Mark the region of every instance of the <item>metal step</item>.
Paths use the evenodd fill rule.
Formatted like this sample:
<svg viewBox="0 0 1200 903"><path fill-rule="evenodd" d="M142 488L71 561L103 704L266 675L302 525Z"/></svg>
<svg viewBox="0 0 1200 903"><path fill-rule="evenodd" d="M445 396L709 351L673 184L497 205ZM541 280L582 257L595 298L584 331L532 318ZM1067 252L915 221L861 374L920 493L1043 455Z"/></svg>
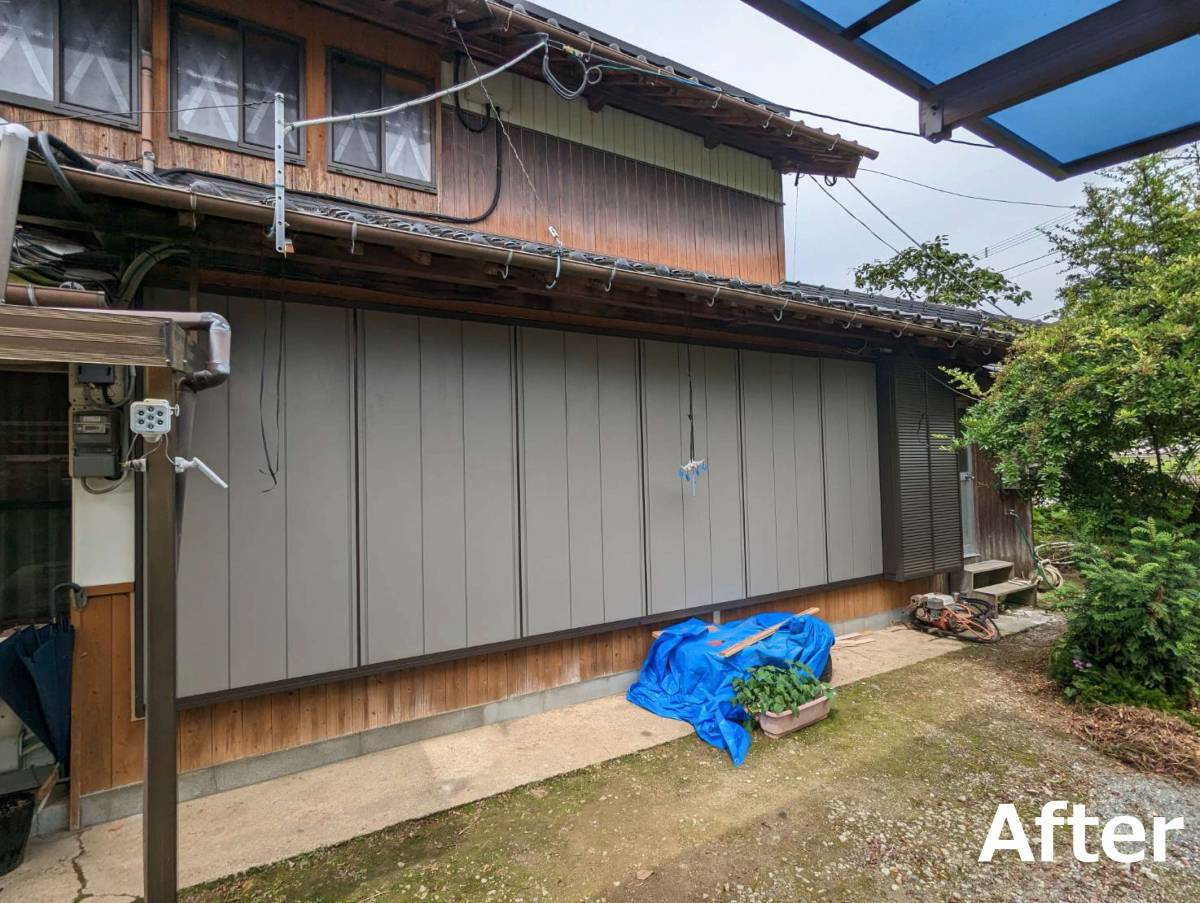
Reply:
<svg viewBox="0 0 1200 903"><path fill-rule="evenodd" d="M999 605L1011 596L1027 594L1036 591L1037 582L1018 579L1013 579L996 584L975 588L969 592L971 596L985 599Z"/></svg>

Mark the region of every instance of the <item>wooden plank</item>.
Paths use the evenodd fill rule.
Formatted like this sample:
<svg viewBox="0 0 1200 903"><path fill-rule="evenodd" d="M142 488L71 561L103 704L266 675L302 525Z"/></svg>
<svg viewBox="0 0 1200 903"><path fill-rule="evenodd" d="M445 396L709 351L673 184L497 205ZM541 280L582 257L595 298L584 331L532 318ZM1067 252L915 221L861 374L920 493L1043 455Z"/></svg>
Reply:
<svg viewBox="0 0 1200 903"><path fill-rule="evenodd" d="M138 782L142 776L144 725L143 720L135 718L133 682L133 603L131 591L112 595L111 674L112 702L112 786L121 786Z"/></svg>
<svg viewBox="0 0 1200 903"><path fill-rule="evenodd" d="M207 707L182 710L178 715L178 768L181 773L207 767L213 764L212 710Z"/></svg>
<svg viewBox="0 0 1200 903"><path fill-rule="evenodd" d="M758 632L720 651L720 656L726 658L730 657L772 635L780 629L787 622L786 620ZM821 609L813 607L797 613L796 617L816 614Z"/></svg>
<svg viewBox="0 0 1200 903"><path fill-rule="evenodd" d="M83 613L72 607L72 617L77 625L73 660L73 738L72 775L81 795L112 787L112 662L111 655L113 596L102 596L91 600Z"/></svg>
<svg viewBox="0 0 1200 903"><path fill-rule="evenodd" d="M243 704L240 699L216 704L212 708L213 738L213 758L214 764L238 759L244 757L243 718Z"/></svg>

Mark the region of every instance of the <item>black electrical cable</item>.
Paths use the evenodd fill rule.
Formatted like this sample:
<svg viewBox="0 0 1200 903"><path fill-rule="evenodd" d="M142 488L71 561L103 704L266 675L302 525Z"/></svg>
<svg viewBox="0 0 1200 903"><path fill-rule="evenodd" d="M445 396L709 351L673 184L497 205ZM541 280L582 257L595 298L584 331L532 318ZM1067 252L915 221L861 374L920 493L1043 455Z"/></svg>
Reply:
<svg viewBox="0 0 1200 903"><path fill-rule="evenodd" d="M73 208L86 220L91 220L94 216L91 207L85 203L68 179L56 157L59 153L70 163L78 168L94 172L98 169L96 165L55 136L45 131L38 131L35 138L37 152L47 165L55 182L65 195Z"/></svg>
<svg viewBox="0 0 1200 903"><path fill-rule="evenodd" d="M492 123L493 117L490 104L485 107L482 124L478 126L471 125L461 105L461 91L454 94L454 106L456 115L461 125L470 132L478 134L486 130ZM460 72L461 54L456 53L454 57L453 68L454 81L456 85L461 82Z"/></svg>

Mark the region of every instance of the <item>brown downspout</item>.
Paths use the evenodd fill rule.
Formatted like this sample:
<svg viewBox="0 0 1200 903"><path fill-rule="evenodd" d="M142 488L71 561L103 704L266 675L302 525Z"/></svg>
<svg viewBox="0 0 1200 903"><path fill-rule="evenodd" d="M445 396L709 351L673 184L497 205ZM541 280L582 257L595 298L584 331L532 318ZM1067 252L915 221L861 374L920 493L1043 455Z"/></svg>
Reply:
<svg viewBox="0 0 1200 903"><path fill-rule="evenodd" d="M147 173L153 173L155 169L156 157L154 148L153 117L148 111L151 106L149 99L153 97L153 58L151 52L147 49L143 49L140 53L141 63L140 75L141 79L141 86L140 93L143 111L140 115L142 170Z"/></svg>
<svg viewBox="0 0 1200 903"><path fill-rule="evenodd" d="M104 292L79 289L61 288L20 283L10 281L5 288L3 303L36 307L78 308L106 308L106 300Z"/></svg>
<svg viewBox="0 0 1200 903"><path fill-rule="evenodd" d="M140 88L139 92L141 113L140 118L141 152L142 168L145 173L155 172L156 158L154 144L154 117L148 112L156 107L154 100L153 67L154 58L153 53L154 28L153 11L153 0L139 0L138 5L139 28L138 32L141 36L140 57Z"/></svg>

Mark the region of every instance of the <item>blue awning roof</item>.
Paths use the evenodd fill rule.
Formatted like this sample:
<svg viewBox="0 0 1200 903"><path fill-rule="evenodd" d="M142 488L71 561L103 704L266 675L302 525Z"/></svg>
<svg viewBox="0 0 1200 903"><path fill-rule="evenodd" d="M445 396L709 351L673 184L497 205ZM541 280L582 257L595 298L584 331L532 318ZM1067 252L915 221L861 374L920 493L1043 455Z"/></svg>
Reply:
<svg viewBox="0 0 1200 903"><path fill-rule="evenodd" d="M1200 0L872 0L744 0L764 12L919 100L920 132L934 140L947 137L954 128L963 127L984 136L1053 177L1063 178L1200 138Z"/></svg>

